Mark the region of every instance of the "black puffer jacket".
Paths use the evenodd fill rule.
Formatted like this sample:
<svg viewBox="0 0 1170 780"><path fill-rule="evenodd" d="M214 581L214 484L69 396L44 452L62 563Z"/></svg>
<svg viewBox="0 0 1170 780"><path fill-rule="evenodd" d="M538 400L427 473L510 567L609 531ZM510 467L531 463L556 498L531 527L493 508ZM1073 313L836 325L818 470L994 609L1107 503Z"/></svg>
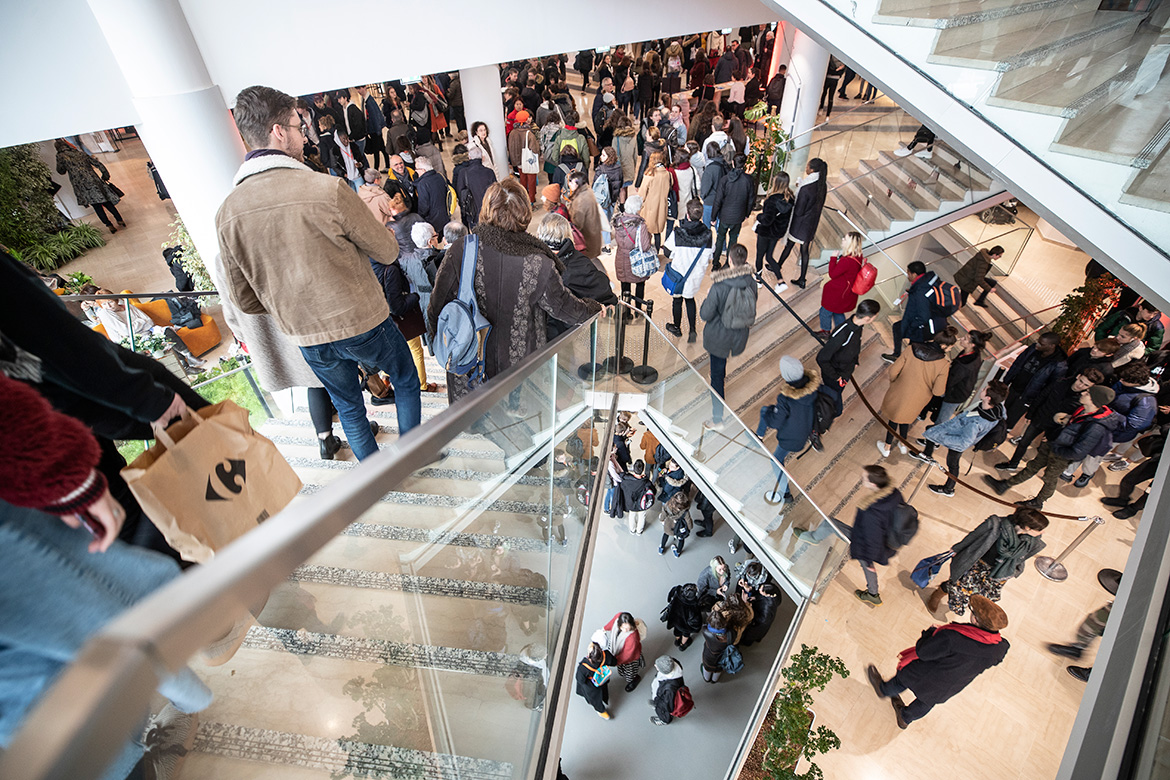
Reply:
<svg viewBox="0 0 1170 780"><path fill-rule="evenodd" d="M559 263L564 286L580 299L595 301L603 305L617 305L618 299L612 289L610 281L598 262L591 259L575 248L571 239L563 242L554 252ZM554 338L567 330L568 326L556 319L548 317L548 339Z"/></svg>
<svg viewBox="0 0 1170 780"><path fill-rule="evenodd" d="M783 194L777 193L766 197L757 224L757 235L762 238L782 239L787 233L793 208L795 202L786 198Z"/></svg>
<svg viewBox="0 0 1170 780"><path fill-rule="evenodd" d="M824 385L839 390L843 387L839 380L849 380L859 361L863 328L854 323L852 316L842 325L835 329L818 353L816 358Z"/></svg>
<svg viewBox="0 0 1170 780"><path fill-rule="evenodd" d="M720 181L713 203L712 219L730 225L735 225L743 222L755 206L756 185L754 179L739 168L735 168Z"/></svg>
<svg viewBox="0 0 1170 780"><path fill-rule="evenodd" d="M758 592L752 603L753 611L753 618L741 637L740 646L748 646L762 640L768 632L775 619L778 609L782 602L782 595L770 596Z"/></svg>
<svg viewBox="0 0 1170 780"><path fill-rule="evenodd" d="M683 585L678 585L672 588L668 595L668 603L662 611L660 618L665 623L667 628L683 636L690 637L702 630L702 612L699 601L698 591L696 585L688 583Z"/></svg>
<svg viewBox="0 0 1170 780"><path fill-rule="evenodd" d="M950 403L960 403L967 400L974 388L982 362L982 355L980 351L974 351L970 353L957 356L952 362L948 373L946 391L943 396L943 401Z"/></svg>

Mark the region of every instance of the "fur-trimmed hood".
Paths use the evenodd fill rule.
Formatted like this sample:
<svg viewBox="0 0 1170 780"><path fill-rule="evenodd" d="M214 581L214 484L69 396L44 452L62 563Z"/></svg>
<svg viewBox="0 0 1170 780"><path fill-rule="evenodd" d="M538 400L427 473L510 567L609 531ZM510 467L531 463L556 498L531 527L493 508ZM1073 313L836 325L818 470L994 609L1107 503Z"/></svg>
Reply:
<svg viewBox="0 0 1170 780"><path fill-rule="evenodd" d="M898 490L892 483L862 497L857 506L858 511L864 510L896 492Z"/></svg>
<svg viewBox="0 0 1170 780"><path fill-rule="evenodd" d="M624 127L616 129L614 133L616 136L629 137L636 136L639 128L633 125L629 125Z"/></svg>
<svg viewBox="0 0 1170 780"><path fill-rule="evenodd" d="M283 153L265 154L244 161L241 165L233 179L233 187L238 185L247 177L270 170L279 169L286 169L301 170L313 172L308 166Z"/></svg>
<svg viewBox="0 0 1170 780"><path fill-rule="evenodd" d="M674 230L674 240L677 247L707 248L712 246L712 240L711 229L700 220L682 220L677 223Z"/></svg>
<svg viewBox="0 0 1170 780"><path fill-rule="evenodd" d="M795 401L800 400L814 394L819 390L821 376L818 369L809 367L805 368L804 377L804 383L799 386L793 385L786 381L782 381L779 388L779 394Z"/></svg>
<svg viewBox="0 0 1170 780"><path fill-rule="evenodd" d="M711 274L712 284L723 281L746 276L750 276L752 272L751 266L745 265L736 267L734 266L728 266L716 271Z"/></svg>
<svg viewBox="0 0 1170 780"><path fill-rule="evenodd" d="M467 152L457 153L453 154L452 159L453 166L456 166L460 164L469 162L470 158Z"/></svg>

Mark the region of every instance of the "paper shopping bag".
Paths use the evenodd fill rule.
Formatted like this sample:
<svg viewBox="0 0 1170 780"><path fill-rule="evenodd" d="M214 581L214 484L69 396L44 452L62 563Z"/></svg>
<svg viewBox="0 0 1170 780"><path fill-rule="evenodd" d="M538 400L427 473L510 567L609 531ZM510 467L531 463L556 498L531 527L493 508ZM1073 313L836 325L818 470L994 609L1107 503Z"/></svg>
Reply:
<svg viewBox="0 0 1170 780"><path fill-rule="evenodd" d="M273 443L250 427L248 411L228 399L192 413L158 434L158 442L121 471L143 510L185 560L201 564L211 559L215 553L285 507L301 488L301 482Z"/></svg>

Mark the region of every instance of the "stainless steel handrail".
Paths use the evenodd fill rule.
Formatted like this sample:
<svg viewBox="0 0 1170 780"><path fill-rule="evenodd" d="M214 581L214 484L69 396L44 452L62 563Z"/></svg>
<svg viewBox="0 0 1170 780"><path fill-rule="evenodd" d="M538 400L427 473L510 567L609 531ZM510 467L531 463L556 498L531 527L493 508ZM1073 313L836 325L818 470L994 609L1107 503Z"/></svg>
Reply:
<svg viewBox="0 0 1170 780"><path fill-rule="evenodd" d="M958 236L965 242L964 246L959 249L926 262L923 264L928 268L944 260L954 257L960 253L966 251L973 251L978 252L979 248L961 236ZM993 245L1006 236L1018 231L1026 231L1030 233L1036 229L1026 224L1015 227L1005 232L990 238L985 239L981 239L979 243ZM875 284L881 284L895 277L888 277L878 280ZM937 229L942 229L948 227L948 225L944 225ZM957 230L952 232L957 234ZM1019 250L1022 251L1023 245Z"/></svg>
<svg viewBox="0 0 1170 780"><path fill-rule="evenodd" d="M437 459L443 447L507 396L573 337L603 317L599 315L554 340L429 422L403 436L321 492L292 505L216 555L210 563L194 567L117 618L92 638L33 710L0 761L0 776L13 780L59 780L95 776L108 765L145 712L160 680L184 667L196 652L225 634L251 604L262 602L289 574L417 469Z"/></svg>
<svg viewBox="0 0 1170 780"><path fill-rule="evenodd" d="M815 143L819 143L827 139L843 133L850 132L871 122L886 118L885 116L871 118L850 128L836 131L824 137L792 149L794 151L799 148L804 148ZM828 118L823 122L819 123L808 129L790 137L789 142L814 131L829 124L832 120ZM879 99L875 97L851 108L839 114L840 117L874 104ZM898 109L906 114L905 110L899 107Z"/></svg>
<svg viewBox="0 0 1170 780"><path fill-rule="evenodd" d="M179 297L220 296L219 291L198 291L178 292L174 291L150 293L121 293L105 295L63 295L57 297L63 301L78 301L111 300L134 298L156 298Z"/></svg>

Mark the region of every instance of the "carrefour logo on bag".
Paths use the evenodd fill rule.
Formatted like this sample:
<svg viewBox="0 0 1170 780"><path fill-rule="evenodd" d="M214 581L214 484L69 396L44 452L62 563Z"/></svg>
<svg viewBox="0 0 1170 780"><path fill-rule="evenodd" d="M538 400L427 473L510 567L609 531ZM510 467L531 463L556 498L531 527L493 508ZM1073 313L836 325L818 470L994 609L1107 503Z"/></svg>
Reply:
<svg viewBox="0 0 1170 780"><path fill-rule="evenodd" d="M245 460L229 459L224 462L217 464L214 470L214 474L208 476L205 497L206 501L225 501L242 492L246 481ZM217 491L217 487L232 495L223 495ZM213 479L217 483L213 486Z"/></svg>

